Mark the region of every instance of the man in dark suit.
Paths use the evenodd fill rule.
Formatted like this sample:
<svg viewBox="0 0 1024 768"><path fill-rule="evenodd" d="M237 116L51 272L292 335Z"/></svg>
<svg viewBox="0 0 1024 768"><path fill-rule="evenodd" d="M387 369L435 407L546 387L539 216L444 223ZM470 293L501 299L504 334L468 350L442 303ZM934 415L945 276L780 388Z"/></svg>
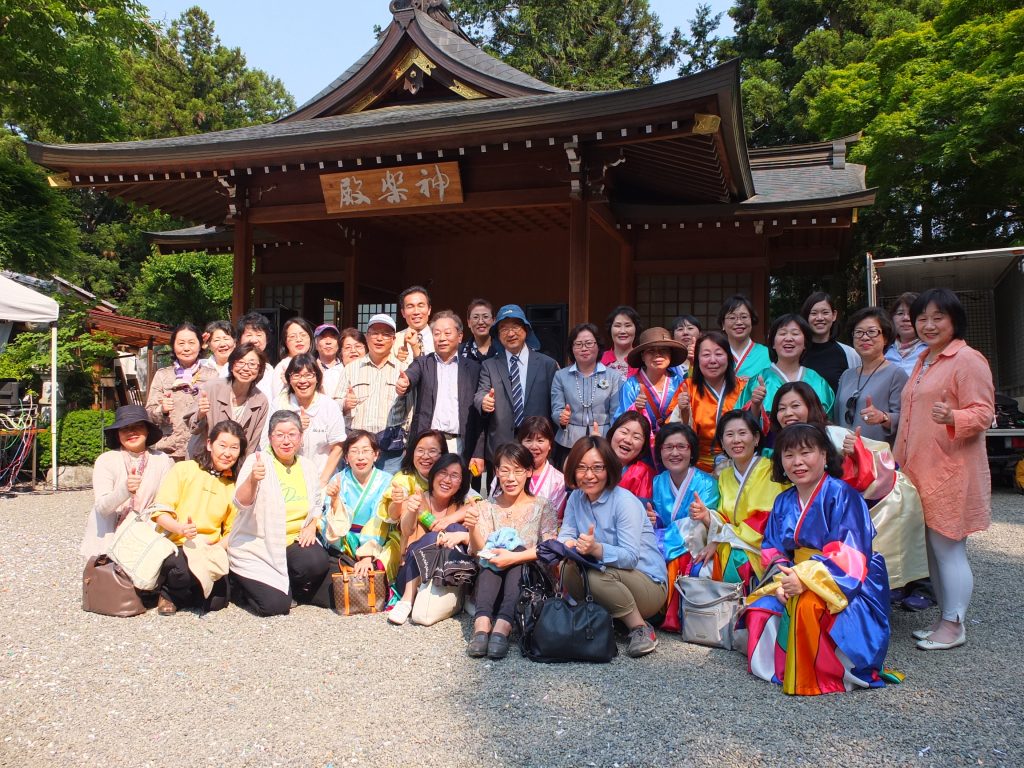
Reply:
<svg viewBox="0 0 1024 768"><path fill-rule="evenodd" d="M515 432L525 417L537 415L550 419L551 413L550 399L553 379L558 366L554 360L538 351L540 344L522 309L517 305L506 305L498 311L491 333L504 349L497 356L484 360L474 401L486 422L486 455L489 462L496 447L515 440Z"/></svg>
<svg viewBox="0 0 1024 768"><path fill-rule="evenodd" d="M395 390L400 397L414 392L415 404L408 445L414 444L416 436L431 429L438 429L448 437L449 450L460 453L470 466L476 466L478 475L484 468L484 438L480 414L472 405L478 385L481 365L474 360L460 357L458 351L463 335L463 327L460 317L448 310L436 312L430 323L434 352L414 358L406 371L400 374Z"/></svg>

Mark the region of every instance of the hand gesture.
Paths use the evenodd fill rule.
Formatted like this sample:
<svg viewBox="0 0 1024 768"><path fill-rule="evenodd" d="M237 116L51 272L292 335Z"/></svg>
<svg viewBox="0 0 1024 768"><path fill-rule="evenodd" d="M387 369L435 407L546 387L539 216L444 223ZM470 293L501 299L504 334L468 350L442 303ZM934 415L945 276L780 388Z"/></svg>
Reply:
<svg viewBox="0 0 1024 768"><path fill-rule="evenodd" d="M653 526L657 527L657 515L651 503L647 501L645 510L648 518Z"/></svg>
<svg viewBox="0 0 1024 768"><path fill-rule="evenodd" d="M948 390L943 390L940 400L933 404L931 413L933 421L939 424L950 425L954 425L953 409L948 398Z"/></svg>
<svg viewBox="0 0 1024 768"><path fill-rule="evenodd" d="M317 527L316 520L312 520L301 529L297 540L301 548L302 547L307 547L312 545L316 540Z"/></svg>
<svg viewBox="0 0 1024 768"><path fill-rule="evenodd" d="M860 415L863 421L867 424L880 424L884 422L884 413L875 407L870 396L866 396L865 407L861 410Z"/></svg>
<svg viewBox="0 0 1024 768"><path fill-rule="evenodd" d="M566 404L560 414L559 419L559 423L562 428L567 427L570 421L572 412L570 404Z"/></svg>
<svg viewBox="0 0 1024 768"><path fill-rule="evenodd" d="M601 428L596 420L592 423L591 430L591 435L597 437L601 436Z"/></svg>
<svg viewBox="0 0 1024 768"><path fill-rule="evenodd" d="M408 514L414 516L418 515L419 511L423 507L424 499L423 492L417 491L403 501L402 510L403 515Z"/></svg>
<svg viewBox="0 0 1024 768"><path fill-rule="evenodd" d="M333 499L337 497L340 491L340 481L336 475L325 487L324 492L329 498Z"/></svg>
<svg viewBox="0 0 1024 768"><path fill-rule="evenodd" d="M191 517L188 517L186 522L182 527L181 533L186 539L191 540L197 536L197 527L193 522Z"/></svg>
<svg viewBox="0 0 1024 768"><path fill-rule="evenodd" d="M404 363L409 357L409 353L408 348L403 344L396 353L396 357L399 361Z"/></svg>
<svg viewBox="0 0 1024 768"><path fill-rule="evenodd" d="M480 518L480 513L477 503L466 505L463 524L466 528L472 530L478 525Z"/></svg>
<svg viewBox="0 0 1024 768"><path fill-rule="evenodd" d="M677 401L677 408L681 414L689 412L690 408L690 402L688 390L684 385L680 390Z"/></svg>
<svg viewBox="0 0 1024 768"><path fill-rule="evenodd" d="M174 409L174 402L173 397L169 394L165 394L161 399L161 408L164 414L170 414Z"/></svg>
<svg viewBox="0 0 1024 768"><path fill-rule="evenodd" d="M481 409L484 413L493 413L495 409L495 391L492 387L482 400Z"/></svg>
<svg viewBox="0 0 1024 768"><path fill-rule="evenodd" d="M701 522L708 527L710 523L710 512L696 491L694 494L694 501L690 504L689 511L691 519Z"/></svg>
<svg viewBox="0 0 1024 768"><path fill-rule="evenodd" d="M780 565L779 567L783 575L780 581L780 585L777 591L781 591L787 600L804 592L806 588L793 568Z"/></svg>
<svg viewBox="0 0 1024 768"><path fill-rule="evenodd" d="M253 466L251 476L258 482L266 478L266 468L262 458L261 452L257 450L255 454L255 460Z"/></svg>
<svg viewBox="0 0 1024 768"><path fill-rule="evenodd" d="M595 537L595 525L591 524L588 532L578 535L576 542L576 550L579 554L584 555L590 554L598 546Z"/></svg>
<svg viewBox="0 0 1024 768"><path fill-rule="evenodd" d="M755 385L751 393L750 401L756 405L762 405L766 397L767 393L766 385L762 376L758 375Z"/></svg>
<svg viewBox="0 0 1024 768"><path fill-rule="evenodd" d="M209 413L210 407L210 401L208 393L205 391L200 391L198 398L198 411L199 415L205 417Z"/></svg>
<svg viewBox="0 0 1024 768"><path fill-rule="evenodd" d="M391 489L392 491L391 497L392 503L401 505L408 499L408 493L405 488L397 484L393 484Z"/></svg>
<svg viewBox="0 0 1024 768"><path fill-rule="evenodd" d="M405 395L409 389L410 385L410 381L405 371L401 371L399 375L396 384L396 393L400 396Z"/></svg>
<svg viewBox="0 0 1024 768"><path fill-rule="evenodd" d="M848 432L844 437L842 449L843 454L847 456L852 456L854 453L856 444L861 440L861 427L858 426L854 432Z"/></svg>
<svg viewBox="0 0 1024 768"><path fill-rule="evenodd" d="M351 411L359 402L355 392L353 388L350 385L347 390L344 402L344 411Z"/></svg>
<svg viewBox="0 0 1024 768"><path fill-rule="evenodd" d="M634 403L634 409L637 411L643 411L646 407L647 403L647 399L644 390L640 389Z"/></svg>
<svg viewBox="0 0 1024 768"><path fill-rule="evenodd" d="M484 471L486 467L485 460L478 457L470 459L469 464L469 469L473 475L479 477Z"/></svg>
<svg viewBox="0 0 1024 768"><path fill-rule="evenodd" d="M706 545L693 559L695 563L707 563L712 561L717 551L717 543L711 542Z"/></svg>
<svg viewBox="0 0 1024 768"><path fill-rule="evenodd" d="M421 346L418 332L411 328L407 328L404 334L404 344L407 345L415 350L415 348Z"/></svg>
<svg viewBox="0 0 1024 768"><path fill-rule="evenodd" d="M310 418L306 411L304 407L300 407L300 423L303 431L308 430L310 423Z"/></svg>
<svg viewBox="0 0 1024 768"><path fill-rule="evenodd" d="M135 494L137 491L141 483L141 477L137 472L137 470L133 468L130 472L127 479L127 488L130 494Z"/></svg>

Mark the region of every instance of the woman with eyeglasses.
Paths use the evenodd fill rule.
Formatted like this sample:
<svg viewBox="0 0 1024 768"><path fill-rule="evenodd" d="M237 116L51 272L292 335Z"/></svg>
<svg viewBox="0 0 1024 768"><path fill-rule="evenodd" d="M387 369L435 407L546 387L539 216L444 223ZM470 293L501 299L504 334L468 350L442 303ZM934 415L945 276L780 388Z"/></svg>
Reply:
<svg viewBox="0 0 1024 768"><path fill-rule="evenodd" d="M833 422L853 431L859 430L864 437L891 444L899 425L901 396L908 377L901 367L886 360L885 350L893 342L895 335L893 326L887 314L878 307L866 307L856 312L850 320L854 345L860 360L860 366L844 371L839 381L833 416Z"/></svg>
<svg viewBox="0 0 1024 768"><path fill-rule="evenodd" d="M205 383L201 388L196 409L187 419L192 435L188 447L189 458L197 457L205 446L210 425L228 419L239 424L245 434L247 449L243 459L258 448L269 413L269 404L264 394L258 389L267 361L264 352L250 342L234 347L227 361L227 377L215 379Z"/></svg>
<svg viewBox="0 0 1024 768"><path fill-rule="evenodd" d="M516 440L530 452L534 460L533 469L534 473L530 480L529 489L534 496L547 499L561 519L567 497L567 493L563 473L555 468L549 460L554 444L554 433L549 418L542 416L530 416L525 418L516 432ZM492 497L500 493L500 485L496 476L492 483L490 491Z"/></svg>
<svg viewBox="0 0 1024 768"><path fill-rule="evenodd" d="M551 392L551 416L558 429L555 439L558 447L557 465L561 466L564 457L579 438L597 429L601 435L607 434L623 380L622 374L598 361L598 327L591 323L582 323L572 329L568 337L572 364L555 372Z"/></svg>
<svg viewBox="0 0 1024 768"><path fill-rule="evenodd" d="M337 567L318 540L322 506L321 485L315 463L300 452L303 441L303 430L299 415L289 410L279 410L269 417L269 450L256 452L246 460L239 472L234 498L238 513L227 544L233 586L258 616L288 615L293 601L328 608L332 602L330 573Z"/></svg>
<svg viewBox="0 0 1024 768"><path fill-rule="evenodd" d="M752 327L758 324L759 319L750 299L740 293L725 300L718 315L718 324L727 337L729 350L736 376L748 378L755 376L770 364L768 348L751 340Z"/></svg>
<svg viewBox="0 0 1024 768"><path fill-rule="evenodd" d="M355 568L357 573L365 574L372 570L384 570L390 583L395 581L402 558L402 521L415 521L424 509L424 496L429 488L428 478L434 465L447 450L447 441L444 434L436 430L428 430L418 435L407 448L402 460L401 470L392 477L391 482L381 497L376 514L363 528L364 535L379 543L361 548Z"/></svg>
<svg viewBox="0 0 1024 768"><path fill-rule="evenodd" d="M612 617L623 622L629 631L628 656L638 657L651 653L658 646L657 636L648 620L664 609L669 589L666 565L658 546L654 528L640 501L631 493L619 486L621 463L608 441L600 436L585 436L576 443L566 460L565 469L567 484L573 488L557 539L583 556L591 558L605 567L603 571L592 570L587 573L592 598L607 610ZM562 568L563 585L576 601L585 598L582 577L576 565L566 559Z"/></svg>
<svg viewBox="0 0 1024 768"><path fill-rule="evenodd" d="M287 387L287 379L286 370L293 357L302 354L307 354L315 356L314 330L310 323L300 316L286 320L281 329L284 355L274 368L271 397L275 401L281 391Z"/></svg>
<svg viewBox="0 0 1024 768"><path fill-rule="evenodd" d="M302 353L292 357L285 370L287 385L272 404L275 410L291 410L299 415L303 431L303 442L301 453L315 463L320 488L326 486L334 472L342 453L342 444L346 436L344 418L338 403L323 393L322 385L323 373L315 358L310 353Z"/></svg>
<svg viewBox="0 0 1024 768"><path fill-rule="evenodd" d="M776 395L771 412L772 432L776 435L792 424L808 423L817 426L825 432L835 448L844 459L842 479L862 495L869 509L876 532L873 544L875 550L884 556L891 589L905 588L910 591L908 585L928 577L928 566L925 547L925 529L920 497L915 487L905 475L897 469L889 444L866 437L846 428L830 424L816 393L805 382L792 382L782 386Z"/></svg>
<svg viewBox="0 0 1024 768"><path fill-rule="evenodd" d="M474 597L475 613L472 637L467 648L468 655L475 658L501 659L507 655L514 616L514 610L519 597L522 565L537 559L537 546L543 541L554 538L558 532L557 513L546 499L533 496L529 486L534 470L534 460L530 452L519 443L506 443L496 448L493 458L500 487L500 494L466 508L463 524L468 529L470 551L478 555L482 566L477 576Z"/></svg>

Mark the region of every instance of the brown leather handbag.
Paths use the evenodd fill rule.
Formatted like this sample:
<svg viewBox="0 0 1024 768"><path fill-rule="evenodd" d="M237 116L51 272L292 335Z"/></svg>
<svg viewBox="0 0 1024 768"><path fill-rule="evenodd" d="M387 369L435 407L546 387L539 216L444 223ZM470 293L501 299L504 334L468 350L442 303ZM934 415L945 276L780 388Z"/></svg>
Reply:
<svg viewBox="0 0 1024 768"><path fill-rule="evenodd" d="M130 617L145 613L145 608L140 597L127 573L106 555L92 556L85 566L83 574L83 610L109 616L122 617Z"/></svg>
<svg viewBox="0 0 1024 768"><path fill-rule="evenodd" d="M384 610L388 602L389 592L386 574L382 571L371 571L368 576L357 576L352 568L342 565L340 571L332 574L332 582L335 612L342 615L353 615L378 613Z"/></svg>

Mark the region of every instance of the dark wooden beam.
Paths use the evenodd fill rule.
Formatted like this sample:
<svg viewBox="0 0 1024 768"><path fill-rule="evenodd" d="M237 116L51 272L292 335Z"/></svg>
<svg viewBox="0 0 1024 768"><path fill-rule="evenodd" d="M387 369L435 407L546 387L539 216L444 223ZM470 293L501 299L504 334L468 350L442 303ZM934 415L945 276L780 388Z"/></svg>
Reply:
<svg viewBox="0 0 1024 768"><path fill-rule="evenodd" d="M244 187L238 192L237 206L238 213L235 221L234 232L233 268L232 322L236 323L248 310L253 282L252 273L253 264L252 229Z"/></svg>
<svg viewBox="0 0 1024 768"><path fill-rule="evenodd" d="M588 202L584 199L570 201L569 252L568 266L569 274L569 326L572 327L588 320L589 306L590 265L589 260L589 221Z"/></svg>

